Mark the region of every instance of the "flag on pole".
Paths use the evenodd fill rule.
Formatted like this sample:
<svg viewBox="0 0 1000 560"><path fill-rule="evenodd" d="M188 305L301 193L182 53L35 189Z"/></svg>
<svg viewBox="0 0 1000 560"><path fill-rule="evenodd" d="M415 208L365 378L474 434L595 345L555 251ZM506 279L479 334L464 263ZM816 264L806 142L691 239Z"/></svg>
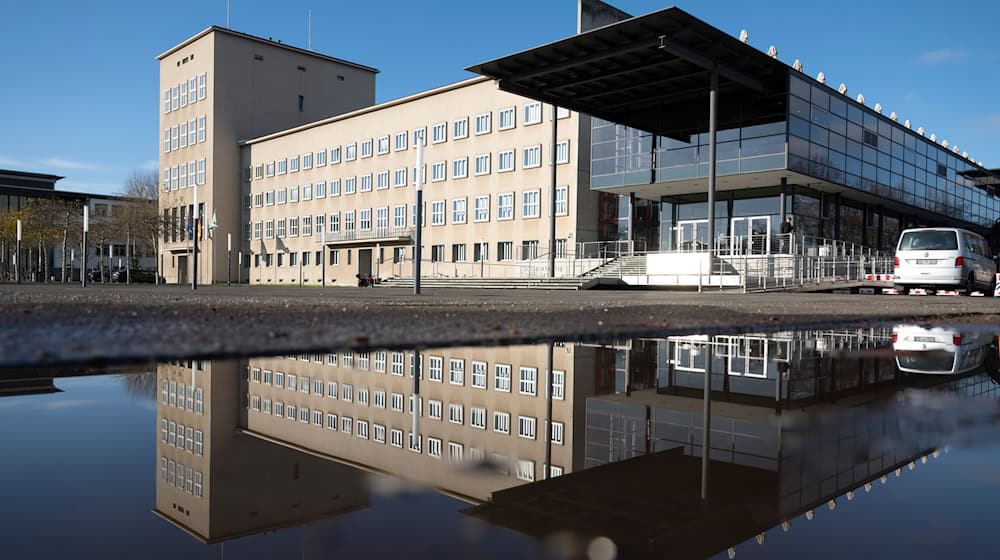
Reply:
<svg viewBox="0 0 1000 560"><path fill-rule="evenodd" d="M214 230L218 227L217 223L217 219L215 211L213 209L213 213L211 221L208 227L210 237L214 239Z"/></svg>

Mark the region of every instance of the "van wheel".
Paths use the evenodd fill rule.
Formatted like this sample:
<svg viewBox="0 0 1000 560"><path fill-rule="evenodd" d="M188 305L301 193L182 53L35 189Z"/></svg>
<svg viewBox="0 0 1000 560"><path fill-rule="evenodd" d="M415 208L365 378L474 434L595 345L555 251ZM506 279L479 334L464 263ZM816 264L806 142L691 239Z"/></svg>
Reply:
<svg viewBox="0 0 1000 560"><path fill-rule="evenodd" d="M975 282L974 275L970 274L967 279L965 286L965 295L970 296L975 290Z"/></svg>

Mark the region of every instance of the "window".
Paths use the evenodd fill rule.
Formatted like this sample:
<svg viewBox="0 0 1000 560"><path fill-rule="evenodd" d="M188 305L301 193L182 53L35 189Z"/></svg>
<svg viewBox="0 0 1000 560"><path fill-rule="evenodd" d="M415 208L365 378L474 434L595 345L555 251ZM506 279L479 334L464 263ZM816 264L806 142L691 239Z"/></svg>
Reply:
<svg viewBox="0 0 1000 560"><path fill-rule="evenodd" d="M388 135L378 137L376 144L376 150L378 155L388 154L390 150L390 139Z"/></svg>
<svg viewBox="0 0 1000 560"><path fill-rule="evenodd" d="M339 233L340 229L340 216L339 212L329 214L329 231L332 233Z"/></svg>
<svg viewBox="0 0 1000 560"><path fill-rule="evenodd" d="M391 368L390 372L392 375L403 376L404 374L404 357L403 353L397 352L393 352L391 359Z"/></svg>
<svg viewBox="0 0 1000 560"><path fill-rule="evenodd" d="M349 177L344 180L344 195L351 195L355 194L356 190L356 177Z"/></svg>
<svg viewBox="0 0 1000 560"><path fill-rule="evenodd" d="M353 399L353 386L348 384L341 384L341 399L350 403Z"/></svg>
<svg viewBox="0 0 1000 560"><path fill-rule="evenodd" d="M395 133L394 138L394 151L402 151L407 149L408 145L408 133L404 131Z"/></svg>
<svg viewBox="0 0 1000 560"><path fill-rule="evenodd" d="M353 419L349 417L341 417L341 431L350 435L353 431Z"/></svg>
<svg viewBox="0 0 1000 560"><path fill-rule="evenodd" d="M393 228L404 228L406 225L406 204L402 205L397 205L393 207Z"/></svg>
<svg viewBox="0 0 1000 560"><path fill-rule="evenodd" d="M338 423L338 418L336 414L328 413L326 415L326 427L334 431L337 431Z"/></svg>
<svg viewBox="0 0 1000 560"><path fill-rule="evenodd" d="M485 429L486 425L486 411L484 408L472 407L470 409L470 426L481 429Z"/></svg>
<svg viewBox="0 0 1000 560"><path fill-rule="evenodd" d="M443 373L443 357L430 356L428 360L428 380L441 382Z"/></svg>
<svg viewBox="0 0 1000 560"><path fill-rule="evenodd" d="M469 158L459 158L451 162L451 179L463 179L469 176Z"/></svg>
<svg viewBox="0 0 1000 560"><path fill-rule="evenodd" d="M436 400L428 400L428 410L427 414L429 418L438 420L442 420L443 408L443 402Z"/></svg>
<svg viewBox="0 0 1000 560"><path fill-rule="evenodd" d="M566 108L560 107L556 107L556 119L562 119L570 117L570 110Z"/></svg>
<svg viewBox="0 0 1000 560"><path fill-rule="evenodd" d="M418 434L410 433L408 434L409 444L409 450L413 452L420 453L421 449L422 437Z"/></svg>
<svg viewBox="0 0 1000 560"><path fill-rule="evenodd" d="M475 156L475 165L474 172L476 176L489 174L491 171L490 154L483 154Z"/></svg>
<svg viewBox="0 0 1000 560"><path fill-rule="evenodd" d="M373 153L373 139L365 139L360 144L360 158L367 158L372 157Z"/></svg>
<svg viewBox="0 0 1000 560"><path fill-rule="evenodd" d="M433 125L431 133L431 142L435 144L445 142L447 139L447 123L440 123Z"/></svg>
<svg viewBox="0 0 1000 560"><path fill-rule="evenodd" d="M388 228L388 207L382 207L376 209L376 227L377 231L381 234L385 234Z"/></svg>
<svg viewBox="0 0 1000 560"><path fill-rule="evenodd" d="M542 110L541 103L535 102L524 105L524 124L527 125L537 124L542 122Z"/></svg>
<svg viewBox="0 0 1000 560"><path fill-rule="evenodd" d="M274 239L274 220L269 220L265 222L265 239Z"/></svg>
<svg viewBox="0 0 1000 560"><path fill-rule="evenodd" d="M263 226L262 222L255 222L253 225L253 239L257 240L261 239L262 235L262 226Z"/></svg>
<svg viewBox="0 0 1000 560"><path fill-rule="evenodd" d="M286 221L283 217L282 219L277 220L277 233L276 235L278 239L286 237Z"/></svg>
<svg viewBox="0 0 1000 560"><path fill-rule="evenodd" d="M329 195L332 197L341 195L341 179L334 179L329 182Z"/></svg>
<svg viewBox="0 0 1000 560"><path fill-rule="evenodd" d="M509 413L503 412L494 412L493 419L493 430L498 433L509 434L510 428L510 417Z"/></svg>
<svg viewBox="0 0 1000 560"><path fill-rule="evenodd" d="M462 224L466 223L467 207L467 198L452 199L452 224Z"/></svg>
<svg viewBox="0 0 1000 560"><path fill-rule="evenodd" d="M516 112L515 107L511 107L498 111L498 130L506 130L514 128L516 124Z"/></svg>
<svg viewBox="0 0 1000 560"><path fill-rule="evenodd" d="M459 424L464 424L464 410L462 404L449 404L449 422Z"/></svg>
<svg viewBox="0 0 1000 560"><path fill-rule="evenodd" d="M314 198L318 199L322 199L326 197L326 182L319 182L314 185Z"/></svg>
<svg viewBox="0 0 1000 560"><path fill-rule="evenodd" d="M174 86L171 90L171 106L172 110L177 110L180 108L179 99L179 86Z"/></svg>
<svg viewBox="0 0 1000 560"><path fill-rule="evenodd" d="M199 143L206 141L206 116L202 116L198 117L197 122L197 140Z"/></svg>
<svg viewBox="0 0 1000 560"><path fill-rule="evenodd" d="M540 190L530 190L522 193L523 200L522 213L522 218L538 218L540 215Z"/></svg>
<svg viewBox="0 0 1000 560"><path fill-rule="evenodd" d="M532 417L519 416L518 431L518 436L524 438L535 439L536 429L536 419Z"/></svg>
<svg viewBox="0 0 1000 560"><path fill-rule="evenodd" d="M287 173L287 159L281 159L276 162L277 170L277 175L282 175Z"/></svg>
<svg viewBox="0 0 1000 560"><path fill-rule="evenodd" d="M522 167L525 169L541 167L541 146L525 147L523 153Z"/></svg>
<svg viewBox="0 0 1000 560"><path fill-rule="evenodd" d="M403 432L398 429L390 429L390 445L399 448L403 448Z"/></svg>
<svg viewBox="0 0 1000 560"><path fill-rule="evenodd" d="M519 394L535 395L537 386L537 368L525 367L519 367Z"/></svg>
<svg viewBox="0 0 1000 560"><path fill-rule="evenodd" d="M294 421L297 417L297 406L290 404L286 404L285 408L286 414L286 419Z"/></svg>
<svg viewBox="0 0 1000 560"><path fill-rule="evenodd" d="M514 150L509 150L498 153L497 168L497 172L506 172L513 171L515 166L514 155Z"/></svg>
<svg viewBox="0 0 1000 560"><path fill-rule="evenodd" d="M468 137L468 117L463 118L453 121L453 139L462 139Z"/></svg>
<svg viewBox="0 0 1000 560"><path fill-rule="evenodd" d="M373 406L379 408L386 408L386 394L384 390L378 389L373 392Z"/></svg>
<svg viewBox="0 0 1000 560"><path fill-rule="evenodd" d="M494 388L497 391L506 392L510 392L511 376L511 372L512 370L511 365L503 364L496 364L495 366L494 381L495 379Z"/></svg>
<svg viewBox="0 0 1000 560"><path fill-rule="evenodd" d="M513 242L509 241L505 241L503 242L498 242L497 247L497 259L500 261L508 261L513 260Z"/></svg>
<svg viewBox="0 0 1000 560"><path fill-rule="evenodd" d="M385 443L385 426L377 424L372 424L372 441L379 443Z"/></svg>
<svg viewBox="0 0 1000 560"><path fill-rule="evenodd" d="M331 381L326 383L326 397L334 399L338 399L338 385L336 381Z"/></svg>
<svg viewBox="0 0 1000 560"><path fill-rule="evenodd" d="M376 176L376 187L378 190L389 189L389 171L381 171Z"/></svg>
<svg viewBox="0 0 1000 560"><path fill-rule="evenodd" d="M440 199L440 201L431 201L431 226L445 225L445 211L446 201Z"/></svg>
<svg viewBox="0 0 1000 560"><path fill-rule="evenodd" d="M355 231L355 211L351 210L344 213L344 228L345 232L352 233ZM348 359L344 359L344 365L350 367L348 363Z"/></svg>
<svg viewBox="0 0 1000 560"><path fill-rule="evenodd" d="M436 182L444 181L446 178L446 171L447 161L442 161L440 162L436 162L431 165L431 181Z"/></svg>
<svg viewBox="0 0 1000 560"><path fill-rule="evenodd" d="M461 359L450 359L449 377L450 383L454 385L464 385L465 369L465 362Z"/></svg>
<svg viewBox="0 0 1000 560"><path fill-rule="evenodd" d="M878 135L873 131L865 129L863 132L863 143L873 147L878 147Z"/></svg>
<svg viewBox="0 0 1000 560"><path fill-rule="evenodd" d="M372 174L367 174L360 176L360 192L372 192Z"/></svg>
<svg viewBox="0 0 1000 560"><path fill-rule="evenodd" d="M521 480L531 482L535 480L535 469L534 462L529 460L518 460L517 462L516 477Z"/></svg>
<svg viewBox="0 0 1000 560"><path fill-rule="evenodd" d="M192 146L196 143L197 139L196 126L196 119L191 119L188 124L188 144Z"/></svg>
<svg viewBox="0 0 1000 560"><path fill-rule="evenodd" d="M315 167L322 167L326 165L327 161L327 152L324 150L315 152Z"/></svg>
<svg viewBox="0 0 1000 560"><path fill-rule="evenodd" d="M298 172L300 167L300 160L299 156L295 156L288 159L289 165L289 172Z"/></svg>
<svg viewBox="0 0 1000 560"><path fill-rule="evenodd" d="M521 249L521 260L528 260L537 259L539 256L539 240L526 240L522 242Z"/></svg>
<svg viewBox="0 0 1000 560"><path fill-rule="evenodd" d="M299 410L299 421L303 423L310 423L310 410L302 406Z"/></svg>
<svg viewBox="0 0 1000 560"><path fill-rule="evenodd" d="M291 203L295 203L299 201L299 187L292 187L288 189L288 201Z"/></svg>
<svg viewBox="0 0 1000 560"><path fill-rule="evenodd" d="M344 161L353 161L357 159L357 145L352 143L344 146Z"/></svg>
<svg viewBox="0 0 1000 560"><path fill-rule="evenodd" d="M442 451L442 440L437 438L429 437L427 439L428 448L427 452L429 456L440 459Z"/></svg>
<svg viewBox="0 0 1000 560"><path fill-rule="evenodd" d="M491 113L486 113L475 116L475 134L477 135L486 134L491 132Z"/></svg>
<svg viewBox="0 0 1000 560"><path fill-rule="evenodd" d="M449 450L449 461L453 463L461 463L463 460L463 448L462 444L454 442L449 442L448 446Z"/></svg>
<svg viewBox="0 0 1000 560"><path fill-rule="evenodd" d="M405 187L407 183L407 168L400 168L393 171L393 185L396 187Z"/></svg>
<svg viewBox="0 0 1000 560"><path fill-rule="evenodd" d="M368 439L369 435L369 425L367 421L362 420L358 420L356 424L356 436L363 439Z"/></svg>
<svg viewBox="0 0 1000 560"><path fill-rule="evenodd" d="M330 164L337 164L341 162L341 147L333 147L329 149L330 159L329 157Z"/></svg>
<svg viewBox="0 0 1000 560"><path fill-rule="evenodd" d="M164 114L171 112L171 91L172 90L168 89L164 91Z"/></svg>
<svg viewBox="0 0 1000 560"><path fill-rule="evenodd" d="M485 222L489 221L489 195L484 195L482 196L476 196L474 200L474 222Z"/></svg>
<svg viewBox="0 0 1000 560"><path fill-rule="evenodd" d="M514 193L502 193L497 195L497 220L512 220L514 217Z"/></svg>
<svg viewBox="0 0 1000 560"><path fill-rule="evenodd" d="M553 399L562 400L564 399L565 389L565 372L560 370L552 370L552 395Z"/></svg>
<svg viewBox="0 0 1000 560"><path fill-rule="evenodd" d="M206 98L207 82L207 73L203 73L198 76L198 100L202 100Z"/></svg>
<svg viewBox="0 0 1000 560"><path fill-rule="evenodd" d="M565 140L557 143L556 148L556 164L564 164L569 163L569 158L570 154L569 149L569 140Z"/></svg>
<svg viewBox="0 0 1000 560"><path fill-rule="evenodd" d="M289 219L290 229L290 237L297 237L299 234L299 218L294 217Z"/></svg>
<svg viewBox="0 0 1000 560"><path fill-rule="evenodd" d="M413 130L413 142L412 147L416 148L418 144L422 144L426 147L426 131L427 133L426 127L421 127Z"/></svg>
<svg viewBox="0 0 1000 560"><path fill-rule="evenodd" d="M564 426L562 422L552 422L551 424L550 437L552 443L563 445Z"/></svg>
<svg viewBox="0 0 1000 560"><path fill-rule="evenodd" d="M399 393L391 393L391 410L398 412L402 412L403 408L404 396Z"/></svg>
<svg viewBox="0 0 1000 560"><path fill-rule="evenodd" d="M302 170L307 170L312 169L313 165L313 153L306 153L301 156L302 166Z"/></svg>
<svg viewBox="0 0 1000 560"><path fill-rule="evenodd" d="M556 188L555 201L555 212L557 216L563 216L568 215L568 194L569 186L560 186Z"/></svg>
<svg viewBox="0 0 1000 560"><path fill-rule="evenodd" d="M180 145L179 134L179 127L175 125L171 129L171 144L175 150L179 149Z"/></svg>
<svg viewBox="0 0 1000 560"><path fill-rule="evenodd" d="M276 191L276 203L280 205L281 204L286 204L287 190L283 188Z"/></svg>

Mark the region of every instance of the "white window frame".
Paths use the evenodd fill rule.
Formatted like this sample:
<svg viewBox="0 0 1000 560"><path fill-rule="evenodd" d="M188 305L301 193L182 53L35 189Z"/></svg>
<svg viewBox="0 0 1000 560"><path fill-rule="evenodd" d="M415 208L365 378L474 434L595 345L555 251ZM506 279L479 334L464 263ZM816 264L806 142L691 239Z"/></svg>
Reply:
<svg viewBox="0 0 1000 560"><path fill-rule="evenodd" d="M447 142L448 122L442 122L433 125L431 131L431 144L437 144Z"/></svg>
<svg viewBox="0 0 1000 560"><path fill-rule="evenodd" d="M499 221L506 221L513 220L515 215L514 208L514 192L497 193L497 206L496 219Z"/></svg>
<svg viewBox="0 0 1000 560"><path fill-rule="evenodd" d="M452 161L452 179L468 178L468 157L463 157L461 158L457 158Z"/></svg>
<svg viewBox="0 0 1000 560"><path fill-rule="evenodd" d="M452 124L452 139L455 140L468 138L469 134L469 117L462 117L464 118L455 119Z"/></svg>
<svg viewBox="0 0 1000 560"><path fill-rule="evenodd" d="M536 145L523 148L522 167L524 169L529 169L541 167L542 156L541 145Z"/></svg>
<svg viewBox="0 0 1000 560"><path fill-rule="evenodd" d="M524 116L523 123L525 126L537 124L541 123L543 119L543 113L542 104L539 102L532 102L524 105Z"/></svg>
<svg viewBox="0 0 1000 560"><path fill-rule="evenodd" d="M475 156L474 165L474 175L477 176L489 175L491 172L491 154L487 153L488 154L479 154Z"/></svg>
<svg viewBox="0 0 1000 560"><path fill-rule="evenodd" d="M499 131L514 129L516 126L516 107L510 107L498 110L497 114L498 128Z"/></svg>
<svg viewBox="0 0 1000 560"><path fill-rule="evenodd" d="M511 393L511 383L513 367L509 364L502 364L498 363L494 365L494 390L500 392Z"/></svg>
<svg viewBox="0 0 1000 560"><path fill-rule="evenodd" d="M384 135L378 137L376 141L376 153L379 155L384 155L390 153L390 139L389 135Z"/></svg>
<svg viewBox="0 0 1000 560"><path fill-rule="evenodd" d="M506 150L497 153L497 172L501 173L514 171L515 167L515 150Z"/></svg>
<svg viewBox="0 0 1000 560"><path fill-rule="evenodd" d="M445 181L446 177L447 161L441 161L439 162L435 162L431 164L431 182L438 182Z"/></svg>
<svg viewBox="0 0 1000 560"><path fill-rule="evenodd" d="M482 135L492 133L492 112L485 112L487 113L482 113L475 116L475 135Z"/></svg>
<svg viewBox="0 0 1000 560"><path fill-rule="evenodd" d="M506 412L494 411L493 416L493 432L510 435L510 414Z"/></svg>
<svg viewBox="0 0 1000 560"><path fill-rule="evenodd" d="M342 146L338 146L329 148L329 163L332 165L341 163L342 150Z"/></svg>
<svg viewBox="0 0 1000 560"><path fill-rule="evenodd" d="M481 195L474 198L473 219L475 223L489 222L490 218L490 199L489 195Z"/></svg>
<svg viewBox="0 0 1000 560"><path fill-rule="evenodd" d="M569 185L564 185L562 186L558 186L556 190L555 207L556 216L566 216L570 213L568 212L569 204Z"/></svg>
<svg viewBox="0 0 1000 560"><path fill-rule="evenodd" d="M408 149L408 131L401 131L394 134L394 151L404 151Z"/></svg>
<svg viewBox="0 0 1000 560"><path fill-rule="evenodd" d="M537 429L537 419L533 417L523 416L518 416L518 437L532 440L536 439Z"/></svg>
<svg viewBox="0 0 1000 560"><path fill-rule="evenodd" d="M527 190L522 192L522 219L539 218L541 214L541 189L534 189L532 190Z"/></svg>

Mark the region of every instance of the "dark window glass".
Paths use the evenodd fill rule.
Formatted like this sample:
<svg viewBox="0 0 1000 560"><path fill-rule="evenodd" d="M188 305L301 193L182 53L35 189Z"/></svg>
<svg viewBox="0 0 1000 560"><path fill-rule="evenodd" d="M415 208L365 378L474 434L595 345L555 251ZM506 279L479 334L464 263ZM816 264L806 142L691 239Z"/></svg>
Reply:
<svg viewBox="0 0 1000 560"><path fill-rule="evenodd" d="M943 177L947 175L947 168L942 164L938 164L936 170L937 168L937 175Z"/></svg>
<svg viewBox="0 0 1000 560"><path fill-rule="evenodd" d="M810 160L814 162L824 164L828 162L828 149L824 146L818 145L813 142L810 146Z"/></svg>
<svg viewBox="0 0 1000 560"><path fill-rule="evenodd" d="M786 130L786 125L784 121L780 121L778 122L744 127L741 134L743 139L764 136L769 136L777 134L784 134Z"/></svg>
<svg viewBox="0 0 1000 560"><path fill-rule="evenodd" d="M899 244L899 250L954 250L958 248L957 234L952 231L913 231L904 233L901 238Z"/></svg>
<svg viewBox="0 0 1000 560"><path fill-rule="evenodd" d="M850 156L858 158L862 158L863 149L861 144L857 141L852 140L848 140L846 153Z"/></svg>
<svg viewBox="0 0 1000 560"><path fill-rule="evenodd" d="M904 166L902 160L896 158L892 158L891 163L890 170L894 173L902 174Z"/></svg>
<svg viewBox="0 0 1000 560"><path fill-rule="evenodd" d="M858 142L862 142L864 137L862 131L863 130L861 126L857 124L852 123L848 123L847 130L847 137L851 140Z"/></svg>
<svg viewBox="0 0 1000 560"><path fill-rule="evenodd" d="M813 105L817 106L825 110L829 108L830 94L825 86L817 85L813 85L812 90L812 96L811 100Z"/></svg>
<svg viewBox="0 0 1000 560"><path fill-rule="evenodd" d="M848 104L848 120L853 123L860 125L863 123L864 115L864 110L857 106L853 104Z"/></svg>
<svg viewBox="0 0 1000 560"><path fill-rule="evenodd" d="M875 147L879 146L879 139L877 135L873 132L869 130L863 130L863 140L864 144Z"/></svg>
<svg viewBox="0 0 1000 560"><path fill-rule="evenodd" d="M742 157L748 157L761 155L782 153L785 148L785 135L776 135L757 138L744 139L741 144L741 153Z"/></svg>
<svg viewBox="0 0 1000 560"><path fill-rule="evenodd" d="M840 171L846 171L846 157L844 154L830 150L829 155L829 165L831 169L836 169Z"/></svg>
<svg viewBox="0 0 1000 560"><path fill-rule="evenodd" d="M811 113L812 122L819 125L827 126L829 122L829 114L827 111L816 106L813 106Z"/></svg>
<svg viewBox="0 0 1000 560"><path fill-rule="evenodd" d="M804 138L809 138L809 124L806 120L792 116L789 121L789 129L791 133Z"/></svg>
<svg viewBox="0 0 1000 560"><path fill-rule="evenodd" d="M840 134L846 134L847 126L847 121L842 118L831 114L828 127L832 131L836 132Z"/></svg>
<svg viewBox="0 0 1000 560"><path fill-rule="evenodd" d="M831 96L830 103L830 112L835 115L846 118L847 114L847 103L842 99L838 98L834 96Z"/></svg>
<svg viewBox="0 0 1000 560"><path fill-rule="evenodd" d="M824 146L827 146L829 141L828 139L829 133L826 129L818 125L813 124L815 125L811 125L810 138L813 142L818 143Z"/></svg>
<svg viewBox="0 0 1000 560"><path fill-rule="evenodd" d="M796 136L790 136L788 145L789 153L797 156L808 157L809 153L809 142Z"/></svg>
<svg viewBox="0 0 1000 560"><path fill-rule="evenodd" d="M810 91L811 87L809 83L793 75L790 81L790 89L793 94L807 100L810 98Z"/></svg>
<svg viewBox="0 0 1000 560"><path fill-rule="evenodd" d="M873 113L865 112L864 117L863 123L864 128L874 131L878 131L878 118Z"/></svg>
<svg viewBox="0 0 1000 560"><path fill-rule="evenodd" d="M842 152L846 152L846 138L838 134L831 132L829 136L829 148Z"/></svg>
<svg viewBox="0 0 1000 560"><path fill-rule="evenodd" d="M877 168L872 164L868 163L864 163L862 170L862 177L867 180L873 180L877 179Z"/></svg>
<svg viewBox="0 0 1000 560"><path fill-rule="evenodd" d="M877 151L874 149L866 146L863 150L863 159L866 163L873 164L877 163Z"/></svg>
<svg viewBox="0 0 1000 560"><path fill-rule="evenodd" d="M878 167L885 169L890 169L891 163L891 157L887 154L879 152L877 158L878 156Z"/></svg>
<svg viewBox="0 0 1000 560"><path fill-rule="evenodd" d="M810 114L810 105L808 101L797 98L799 97L792 96L790 99L790 114L793 115L808 119Z"/></svg>
<svg viewBox="0 0 1000 560"><path fill-rule="evenodd" d="M891 138L892 134L892 128L891 122L883 119L878 119L878 131L879 135L887 138Z"/></svg>
<svg viewBox="0 0 1000 560"><path fill-rule="evenodd" d="M859 175L859 177L862 173L862 164L861 160L851 157L847 157L847 171L852 174Z"/></svg>

